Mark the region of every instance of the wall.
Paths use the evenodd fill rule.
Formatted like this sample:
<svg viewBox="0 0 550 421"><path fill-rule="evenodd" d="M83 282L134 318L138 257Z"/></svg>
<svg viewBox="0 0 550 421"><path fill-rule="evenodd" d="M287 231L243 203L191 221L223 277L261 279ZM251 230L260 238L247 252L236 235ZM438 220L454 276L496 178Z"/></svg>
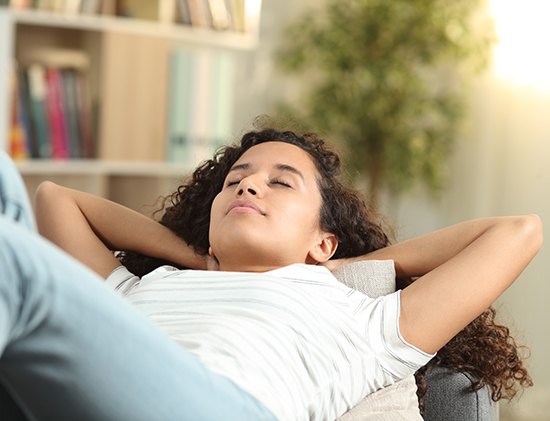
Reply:
<svg viewBox="0 0 550 421"><path fill-rule="evenodd" d="M402 239L466 219L491 215L538 213L546 223L546 235L550 229L550 123L550 95L506 82L498 81L492 71L488 71L471 89L470 117L449 162L449 185L441 199L435 202L420 188L400 198L385 201L384 210L397 228ZM548 332L550 313L547 301L550 296L550 259L548 247L544 247L539 254L517 282L498 301L501 320L509 324L518 340L529 345L532 352L529 364L536 386L527 390L523 396L513 404L501 404L501 420L550 420L550 336ZM273 106L280 98L293 98L298 92L297 86L281 78L276 72L272 56L285 25L310 7L319 7L322 2L281 0L277 2L263 1L260 49L250 56L243 58L240 85L252 88L252 97L243 96L239 99L236 127L248 126L255 115L272 112Z"/></svg>
<svg viewBox="0 0 550 421"><path fill-rule="evenodd" d="M496 81L489 76L479 81L473 92L469 130L457 144L449 165L450 179L448 188L440 202L431 202L420 190L401 198L399 209L392 212L404 238L465 219L492 215L505 215L531 213L539 214L545 224L545 238L550 234L550 197L547 192L550 187L550 120L550 95ZM526 390L523 396L509 404L501 404L502 420L526 421L550 420L550 338L548 327L550 323L550 309L548 305L550 294L549 272L550 268L550 250L546 244L518 280L497 302L501 320L509 325L519 342L527 344L532 349L528 365L536 386Z"/></svg>

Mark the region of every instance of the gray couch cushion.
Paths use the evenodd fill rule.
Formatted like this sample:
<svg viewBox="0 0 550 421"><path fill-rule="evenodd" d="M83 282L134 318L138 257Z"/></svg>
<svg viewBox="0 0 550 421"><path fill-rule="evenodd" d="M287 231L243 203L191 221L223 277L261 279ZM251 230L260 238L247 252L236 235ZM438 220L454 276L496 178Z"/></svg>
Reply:
<svg viewBox="0 0 550 421"><path fill-rule="evenodd" d="M499 415L498 404L491 399L490 394L490 388L484 387L474 392L470 391L473 381L470 374L461 372L457 373L446 368L436 367L430 367L427 371L426 379L429 386L425 399L424 420L429 421L463 421L467 420L478 421L495 421L499 419Z"/></svg>

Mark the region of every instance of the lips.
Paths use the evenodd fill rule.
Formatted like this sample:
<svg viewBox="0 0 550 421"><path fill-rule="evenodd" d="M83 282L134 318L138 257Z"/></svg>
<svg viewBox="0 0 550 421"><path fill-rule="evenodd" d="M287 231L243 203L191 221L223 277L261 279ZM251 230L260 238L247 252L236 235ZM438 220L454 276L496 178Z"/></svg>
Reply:
<svg viewBox="0 0 550 421"><path fill-rule="evenodd" d="M264 211L257 205L253 202L248 200L236 200L230 204L228 208L226 213L234 212L247 213L254 213L262 215L265 215Z"/></svg>

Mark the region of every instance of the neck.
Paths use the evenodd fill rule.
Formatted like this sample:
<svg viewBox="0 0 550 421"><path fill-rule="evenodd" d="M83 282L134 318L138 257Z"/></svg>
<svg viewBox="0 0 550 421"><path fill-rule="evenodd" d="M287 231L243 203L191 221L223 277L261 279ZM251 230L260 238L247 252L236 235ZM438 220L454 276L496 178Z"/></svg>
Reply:
<svg viewBox="0 0 550 421"><path fill-rule="evenodd" d="M252 264L222 263L220 261L219 269L220 271L239 272L259 272L257 273L265 272L276 269L286 265L270 265L256 264Z"/></svg>
<svg viewBox="0 0 550 421"><path fill-rule="evenodd" d="M262 250L257 247L240 247L238 248L233 248L228 252L224 253L222 250L215 253L218 263L218 269L222 271L249 272L265 272L297 263L307 263L307 257L302 260L298 258L269 250Z"/></svg>
<svg viewBox="0 0 550 421"><path fill-rule="evenodd" d="M265 272L287 266L296 263L306 263L295 259L274 258L273 254L267 256L256 253L253 257L251 254L245 255L237 255L233 254L229 255L218 256L219 271L251 272Z"/></svg>

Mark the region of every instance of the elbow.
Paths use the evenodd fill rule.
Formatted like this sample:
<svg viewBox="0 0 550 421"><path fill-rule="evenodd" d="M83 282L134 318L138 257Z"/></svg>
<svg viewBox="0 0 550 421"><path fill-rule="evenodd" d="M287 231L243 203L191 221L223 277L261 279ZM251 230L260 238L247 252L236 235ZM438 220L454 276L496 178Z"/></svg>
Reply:
<svg viewBox="0 0 550 421"><path fill-rule="evenodd" d="M37 187L35 194L35 211L38 230L40 234L44 235L44 230L47 226L51 217L59 207L59 203L61 198L61 191L62 187L50 181L44 181Z"/></svg>
<svg viewBox="0 0 550 421"><path fill-rule="evenodd" d="M526 216L519 217L518 225L518 229L525 241L525 245L534 255L539 251L542 246L543 242L543 226L541 218L537 214L524 215Z"/></svg>
<svg viewBox="0 0 550 421"><path fill-rule="evenodd" d="M59 195L60 186L50 181L42 181L39 185L35 193L35 199L37 210L37 212L51 201L55 200L55 197Z"/></svg>

